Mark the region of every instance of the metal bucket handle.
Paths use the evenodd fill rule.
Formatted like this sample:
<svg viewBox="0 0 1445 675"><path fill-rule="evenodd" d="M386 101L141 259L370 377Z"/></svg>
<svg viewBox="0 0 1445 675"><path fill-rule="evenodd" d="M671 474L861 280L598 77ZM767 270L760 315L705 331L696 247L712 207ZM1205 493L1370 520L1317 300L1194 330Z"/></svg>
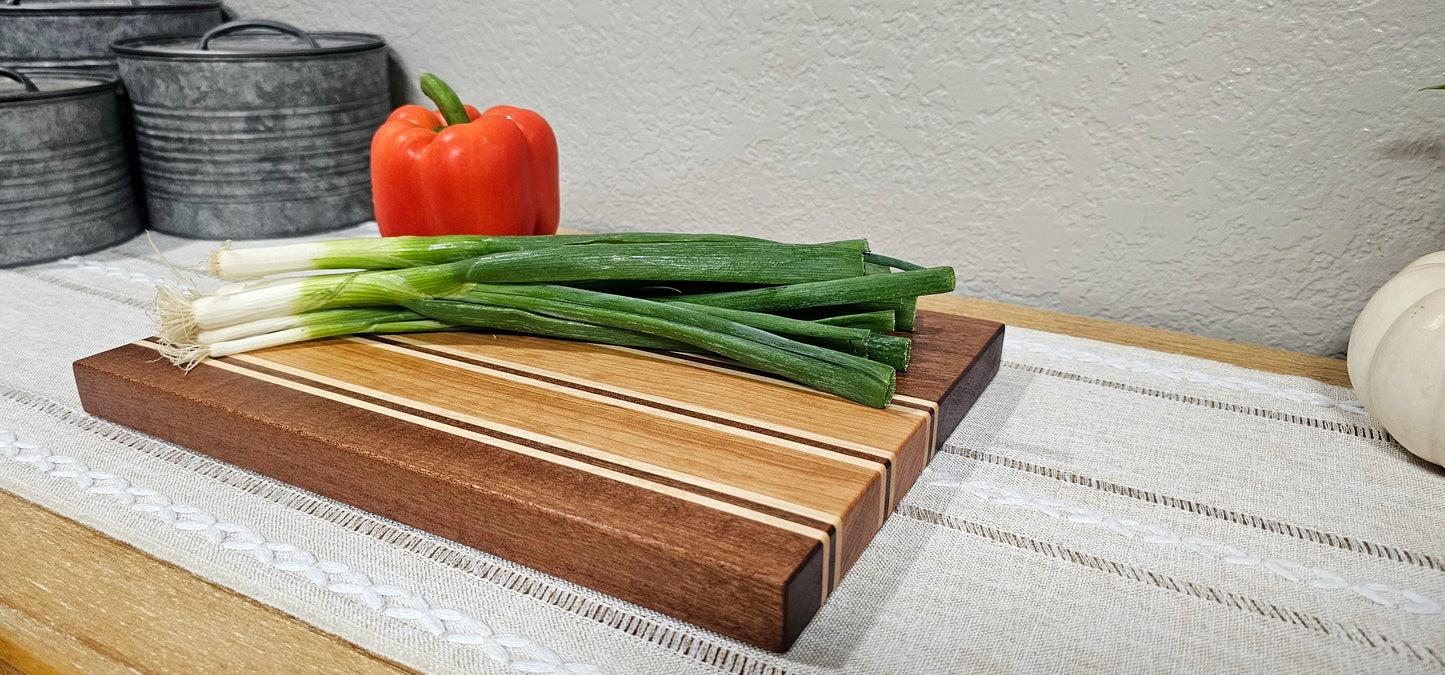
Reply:
<svg viewBox="0 0 1445 675"><path fill-rule="evenodd" d="M26 92L40 92L38 86L29 78L24 74L4 68L0 68L0 76L14 80L22 84Z"/></svg>
<svg viewBox="0 0 1445 675"><path fill-rule="evenodd" d="M211 29L202 36L198 49L207 50L211 41L215 38L240 30L248 28L260 28L272 30L304 40L311 47L319 50L320 46L310 34L291 25L275 21L255 19L249 20L238 20L226 23Z"/></svg>

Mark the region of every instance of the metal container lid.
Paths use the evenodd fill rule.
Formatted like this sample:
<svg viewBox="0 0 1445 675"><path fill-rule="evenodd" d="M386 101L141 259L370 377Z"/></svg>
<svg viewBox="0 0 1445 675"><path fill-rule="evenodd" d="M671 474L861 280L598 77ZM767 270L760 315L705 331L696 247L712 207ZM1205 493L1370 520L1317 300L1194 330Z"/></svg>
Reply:
<svg viewBox="0 0 1445 675"><path fill-rule="evenodd" d="M34 101L84 95L117 88L120 82L116 76L98 73L85 74L79 73L60 73L54 72L36 73L32 76L10 69L0 68L0 104L24 101Z"/></svg>
<svg viewBox="0 0 1445 675"><path fill-rule="evenodd" d="M66 15L149 14L220 9L222 5L221 0L112 0L108 2L82 2L74 0L0 0L0 14L13 13L31 15L62 14Z"/></svg>
<svg viewBox="0 0 1445 675"><path fill-rule="evenodd" d="M238 20L215 27L203 35L146 37L121 40L114 43L111 48L119 55L127 56L195 60L242 60L287 57L310 57L360 52L383 48L385 43L382 37L373 34L342 32L308 32L284 23L262 20Z"/></svg>

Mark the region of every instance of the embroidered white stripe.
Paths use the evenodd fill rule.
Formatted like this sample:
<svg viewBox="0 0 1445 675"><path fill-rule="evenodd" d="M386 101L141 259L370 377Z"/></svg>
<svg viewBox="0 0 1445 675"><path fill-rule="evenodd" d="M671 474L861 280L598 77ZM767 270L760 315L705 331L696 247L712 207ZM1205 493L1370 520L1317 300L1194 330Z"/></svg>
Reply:
<svg viewBox="0 0 1445 675"><path fill-rule="evenodd" d="M166 279L156 275L138 271L132 271L122 267L91 260L78 256L70 256L59 261L60 263L72 266L83 270L101 273L111 276L124 278L130 281L153 287L167 283Z"/></svg>
<svg viewBox="0 0 1445 675"><path fill-rule="evenodd" d="M1445 608L1440 602L1411 589L1403 589L1386 583L1371 581L1352 582L1334 571L1283 558L1263 558L1234 546L1203 537L1182 536L1162 526L1109 515L1088 507L1071 504L1054 498L1029 496L1012 489L979 480L967 480L946 472L925 468L924 477L930 486L959 489L983 501L1009 506L1025 507L1055 518L1064 518L1071 522L1101 527L1123 537L1166 546L1180 546L1201 556L1240 566L1259 566L1286 580L1321 590L1348 590L1379 605L1398 608L1408 613L1425 615L1438 614Z"/></svg>
<svg viewBox="0 0 1445 675"><path fill-rule="evenodd" d="M360 602L390 618L409 622L453 644L477 646L485 655L519 672L534 673L601 674L600 668L587 663L565 662L555 651L522 634L496 632L483 621L458 610L434 606L427 598L400 585L373 584L366 574L339 562L319 560L310 552L289 543L269 541L246 525L219 520L196 506L176 503L165 495L113 473L93 471L77 458L52 453L33 443L19 441L14 433L0 428L0 457L24 464L55 479L70 479L88 495L111 497L120 504L138 512L152 514L163 523L181 531L194 532L226 550L249 553L259 561L279 570L303 575L313 583L339 594L357 596Z"/></svg>
<svg viewBox="0 0 1445 675"><path fill-rule="evenodd" d="M1155 365L1138 359L1107 358L1096 353L1006 337L1005 347L1021 349L1034 354L1047 354L1054 357L1085 363L1100 363L1118 370L1154 374L1173 380L1214 386L1233 391L1241 391L1272 396L1297 403L1303 403L1327 409L1336 408L1344 412L1362 416L1368 414L1359 400L1346 400L1338 401L1322 394L1291 388L1276 388L1261 382L1233 377L1218 376L1198 371Z"/></svg>

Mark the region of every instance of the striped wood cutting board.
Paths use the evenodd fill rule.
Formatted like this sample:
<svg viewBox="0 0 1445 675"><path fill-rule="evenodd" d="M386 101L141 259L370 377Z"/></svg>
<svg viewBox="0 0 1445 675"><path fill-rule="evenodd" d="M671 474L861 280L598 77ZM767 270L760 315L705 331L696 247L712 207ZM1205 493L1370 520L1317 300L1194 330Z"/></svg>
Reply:
<svg viewBox="0 0 1445 675"><path fill-rule="evenodd" d="M1003 327L996 323L920 311L912 367L900 379L894 404L882 411L706 358L521 336L451 333L330 339L208 361L188 374L158 359L153 341L140 341L76 362L75 374L83 405L90 412L222 460L768 649L784 650L792 643L998 369Z"/></svg>

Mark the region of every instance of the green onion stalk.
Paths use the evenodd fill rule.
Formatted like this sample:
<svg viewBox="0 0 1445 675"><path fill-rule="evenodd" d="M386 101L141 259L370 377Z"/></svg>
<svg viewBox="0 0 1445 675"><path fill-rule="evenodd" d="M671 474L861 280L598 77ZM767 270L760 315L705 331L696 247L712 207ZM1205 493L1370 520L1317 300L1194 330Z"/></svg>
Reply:
<svg viewBox="0 0 1445 675"><path fill-rule="evenodd" d="M473 283L523 283L590 280L696 281L742 283L799 283L864 275L862 252L852 247L744 241L623 244L585 244L504 252L447 263L407 268L310 277L261 284L244 290L194 297L175 289L160 292L157 301L162 335L180 343L200 330L323 309L399 304L409 300L464 293Z"/></svg>
<svg viewBox="0 0 1445 675"><path fill-rule="evenodd" d="M887 332L896 330L896 313L891 309L857 313L831 314L810 320L820 324L869 329L868 330L876 332Z"/></svg>
<svg viewBox="0 0 1445 675"><path fill-rule="evenodd" d="M912 342L887 331L911 329L918 295L952 291L955 277L951 268L929 268L871 253L862 239L802 246L724 235L641 234L555 235L540 237L405 237L325 242L236 251L224 246L211 257L212 271L222 278L241 280L205 296L163 285L156 304L165 354L187 369L205 359L319 338L353 334L475 329L497 330L634 347L712 353L870 406L885 407L893 395L896 373L908 367ZM362 271L266 279L275 274L356 268Z"/></svg>
<svg viewBox="0 0 1445 675"><path fill-rule="evenodd" d="M611 234L512 236L455 235L443 236L406 236L371 239L336 240L247 249L233 249L228 242L210 254L209 273L224 280L242 281L291 272L330 269L357 270L398 269L453 262L499 253L593 244L711 243L731 242L776 243L765 240L735 235L648 233L619 233ZM866 239L831 242L822 245L865 252L869 249Z"/></svg>
<svg viewBox="0 0 1445 675"><path fill-rule="evenodd" d="M793 340L680 304L665 303L555 285L533 285L477 284L464 294L450 299L521 309L558 318L635 331L682 342L753 367L873 407L887 407L896 386L895 368L863 357Z"/></svg>
<svg viewBox="0 0 1445 675"><path fill-rule="evenodd" d="M318 311L265 319L199 332L191 339L177 340L163 335L161 353L174 364L189 370L207 358L215 358L309 340L353 334L408 333L452 330L455 326L397 307L378 307Z"/></svg>
<svg viewBox="0 0 1445 675"><path fill-rule="evenodd" d="M384 307L312 311L285 317L273 317L197 332L194 342L166 344L162 352L178 365L192 367L204 359L336 335L446 330L459 326L487 327L630 346L710 352L870 406L886 407L896 386L895 369L889 364L784 337L719 315L775 325L797 323L789 328L819 338L826 336L872 338L871 332L777 318L745 317L746 312L672 304L547 284L476 284L452 297L408 300L406 308Z"/></svg>
<svg viewBox="0 0 1445 675"><path fill-rule="evenodd" d="M839 305L851 305L880 301L891 301L931 294L951 292L955 286L955 276L952 267L936 267L886 274L874 274L814 282L804 282L756 289L663 298L662 302L682 302L753 311L776 312Z"/></svg>

